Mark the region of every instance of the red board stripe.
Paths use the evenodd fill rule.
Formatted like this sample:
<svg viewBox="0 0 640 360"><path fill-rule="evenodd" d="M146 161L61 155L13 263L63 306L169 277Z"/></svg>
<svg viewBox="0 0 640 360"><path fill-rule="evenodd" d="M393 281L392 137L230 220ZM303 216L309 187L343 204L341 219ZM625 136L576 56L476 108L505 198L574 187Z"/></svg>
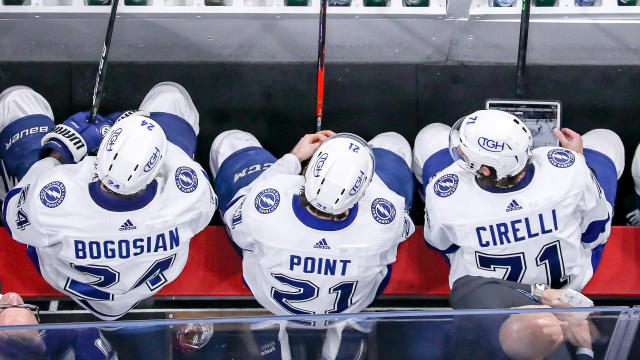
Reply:
<svg viewBox="0 0 640 360"><path fill-rule="evenodd" d="M210 226L194 238L191 243L189 259L183 272L178 279L164 288L157 296L249 296L250 292L241 281L241 258L234 250L223 228L218 226ZM422 236L422 227L418 227L414 235L400 246L389 285L383 294L391 296L444 296L448 294L448 266L441 255L425 247ZM640 296L640 227L613 227L611 236L605 248L600 265L595 275L584 291L587 295L614 296ZM57 297L61 295L47 284L37 272L26 255L25 246L12 240L3 228L0 232L0 281L2 285L2 292L17 292L26 297Z"/></svg>

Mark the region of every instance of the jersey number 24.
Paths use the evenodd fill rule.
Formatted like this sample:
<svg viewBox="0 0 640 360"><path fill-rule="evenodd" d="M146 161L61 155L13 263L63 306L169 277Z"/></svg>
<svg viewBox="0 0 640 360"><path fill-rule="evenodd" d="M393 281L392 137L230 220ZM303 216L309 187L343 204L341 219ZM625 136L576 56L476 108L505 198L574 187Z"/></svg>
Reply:
<svg viewBox="0 0 640 360"><path fill-rule="evenodd" d="M77 271L96 278L96 280L90 283L84 283L68 278L65 286L65 290L85 300L102 301L114 301L114 296L112 293L102 290L111 287L120 281L120 273L107 266L93 265L83 265L71 264L72 268ZM144 284L145 284L151 292L157 290L168 282L163 273L171 267L175 259L175 254L168 257L155 261L147 270L136 282L130 290L132 290Z"/></svg>

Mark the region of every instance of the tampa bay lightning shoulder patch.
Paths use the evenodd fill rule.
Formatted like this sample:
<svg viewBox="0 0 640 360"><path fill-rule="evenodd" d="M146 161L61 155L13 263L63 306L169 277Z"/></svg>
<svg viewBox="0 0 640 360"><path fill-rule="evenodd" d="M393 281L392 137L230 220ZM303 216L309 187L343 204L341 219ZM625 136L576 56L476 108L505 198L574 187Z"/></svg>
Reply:
<svg viewBox="0 0 640 360"><path fill-rule="evenodd" d="M570 150L561 148L556 148L551 150L547 153L547 157L550 163L554 166L560 168L567 168L573 165L575 161L575 156Z"/></svg>
<svg viewBox="0 0 640 360"><path fill-rule="evenodd" d="M65 198L66 194L66 190L65 186L62 182L58 181L53 181L43 187L40 192L40 199L43 205L49 208L54 208L58 206L62 203Z"/></svg>
<svg viewBox="0 0 640 360"><path fill-rule="evenodd" d="M198 178L196 172L192 168L185 166L181 166L176 169L175 175L175 179L176 185L180 191L186 193L190 193L196 190L198 183Z"/></svg>
<svg viewBox="0 0 640 360"><path fill-rule="evenodd" d="M434 184L434 192L437 196L442 197L447 197L453 194L456 190L459 182L459 177L455 174L446 174L439 178Z"/></svg>
<svg viewBox="0 0 640 360"><path fill-rule="evenodd" d="M256 209L259 213L263 214L267 214L271 213L276 210L280 202L280 195L277 190L272 188L268 188L261 191L256 195L254 203Z"/></svg>
<svg viewBox="0 0 640 360"><path fill-rule="evenodd" d="M381 198L376 198L371 205L371 210L373 218L379 223L383 224L387 224L391 223L394 219L396 214L396 210L394 205L389 200Z"/></svg>

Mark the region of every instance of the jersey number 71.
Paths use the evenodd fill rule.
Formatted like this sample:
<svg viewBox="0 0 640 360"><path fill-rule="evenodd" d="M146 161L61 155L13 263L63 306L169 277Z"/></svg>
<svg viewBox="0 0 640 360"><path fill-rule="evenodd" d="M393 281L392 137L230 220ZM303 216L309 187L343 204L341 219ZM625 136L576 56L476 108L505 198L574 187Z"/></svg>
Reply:
<svg viewBox="0 0 640 360"><path fill-rule="evenodd" d="M510 281L521 282L524 276L527 266L524 253L519 253L500 255L488 254L480 252L476 252L476 262L479 269L495 272L498 269L504 269L505 272L502 278ZM558 289L567 285L571 277L565 274L565 268L559 240L557 240L548 244L544 245L536 257L536 266L545 266L547 280L546 283L554 289Z"/></svg>

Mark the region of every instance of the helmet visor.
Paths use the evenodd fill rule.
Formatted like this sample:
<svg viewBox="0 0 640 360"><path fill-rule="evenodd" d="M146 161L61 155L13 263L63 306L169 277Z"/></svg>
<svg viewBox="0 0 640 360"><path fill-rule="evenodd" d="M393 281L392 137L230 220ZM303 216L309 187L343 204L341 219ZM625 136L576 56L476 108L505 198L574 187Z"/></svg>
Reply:
<svg viewBox="0 0 640 360"><path fill-rule="evenodd" d="M470 171L475 171L471 162L468 157L464 154L463 150L464 146L464 140L462 137L460 129L466 117L463 117L456 121L456 123L452 127L449 136L449 152L454 162L459 166L464 169Z"/></svg>

